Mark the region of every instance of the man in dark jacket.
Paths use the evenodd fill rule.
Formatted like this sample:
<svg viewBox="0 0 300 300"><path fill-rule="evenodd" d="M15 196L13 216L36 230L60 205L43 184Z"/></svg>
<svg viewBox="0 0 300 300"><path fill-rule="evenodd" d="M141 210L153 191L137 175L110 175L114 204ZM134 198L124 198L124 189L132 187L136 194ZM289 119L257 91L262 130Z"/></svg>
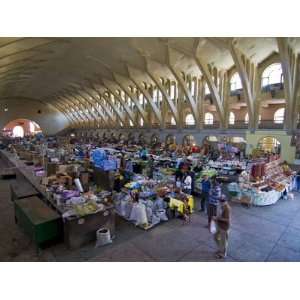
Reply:
<svg viewBox="0 0 300 300"><path fill-rule="evenodd" d="M205 211L207 207L209 197L209 193L211 188L211 184L209 179L207 175L206 174L203 178L203 180L201 182L201 207L200 211Z"/></svg>

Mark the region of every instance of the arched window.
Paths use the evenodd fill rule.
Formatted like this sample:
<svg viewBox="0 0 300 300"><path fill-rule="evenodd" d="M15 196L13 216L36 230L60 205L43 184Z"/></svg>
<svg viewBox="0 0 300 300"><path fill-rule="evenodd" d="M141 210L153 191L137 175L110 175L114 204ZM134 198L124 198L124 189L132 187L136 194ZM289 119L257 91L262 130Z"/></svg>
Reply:
<svg viewBox="0 0 300 300"><path fill-rule="evenodd" d="M140 126L143 127L144 123L144 121L142 117L140 120Z"/></svg>
<svg viewBox="0 0 300 300"><path fill-rule="evenodd" d="M204 123L207 125L212 125L214 121L214 117L212 113L206 112L208 113L205 113L204 119Z"/></svg>
<svg viewBox="0 0 300 300"><path fill-rule="evenodd" d="M142 93L140 93L139 96L139 102L142 107L144 101L144 97Z"/></svg>
<svg viewBox="0 0 300 300"><path fill-rule="evenodd" d="M277 110L274 114L274 123L278 124L282 124L284 121L285 109L283 108L281 108Z"/></svg>
<svg viewBox="0 0 300 300"><path fill-rule="evenodd" d="M206 82L204 87L205 95L209 95L211 93L207 83ZM217 87L218 91L220 87L220 80L218 76L217 78ZM213 78L213 82L215 82L215 78L213 75L212 80Z"/></svg>
<svg viewBox="0 0 300 300"><path fill-rule="evenodd" d="M132 128L134 125L132 121L133 120L129 120L129 124Z"/></svg>
<svg viewBox="0 0 300 300"><path fill-rule="evenodd" d="M23 127L18 125L19 126L15 126L13 129L13 137L24 137L24 131Z"/></svg>
<svg viewBox="0 0 300 300"><path fill-rule="evenodd" d="M171 117L171 125L175 126L176 124L175 118L173 117Z"/></svg>
<svg viewBox="0 0 300 300"><path fill-rule="evenodd" d="M246 113L245 118L245 123L248 124L249 122L249 117L248 113Z"/></svg>
<svg viewBox="0 0 300 300"><path fill-rule="evenodd" d="M193 79L191 82L191 92L192 96L196 97L194 96L196 96L195 81Z"/></svg>
<svg viewBox="0 0 300 300"><path fill-rule="evenodd" d="M175 83L171 83L170 88L170 98L173 100L175 100L177 93L177 87Z"/></svg>
<svg viewBox="0 0 300 300"><path fill-rule="evenodd" d="M232 112L230 112L229 117L229 123L230 125L234 125L235 121L235 114Z"/></svg>
<svg viewBox="0 0 300 300"><path fill-rule="evenodd" d="M275 63L273 64L272 64L265 69L262 75L262 87L263 87L274 84L281 83L283 82L282 68L280 63Z"/></svg>
<svg viewBox="0 0 300 300"><path fill-rule="evenodd" d="M237 71L236 74L235 72L231 78L230 83L230 90L233 91L240 89L242 89L242 85L240 77Z"/></svg>
<svg viewBox="0 0 300 300"><path fill-rule="evenodd" d="M193 115L191 114L187 114L185 120L186 125L195 125L195 120Z"/></svg>
<svg viewBox="0 0 300 300"><path fill-rule="evenodd" d="M210 94L210 90L207 83L205 83L205 88L204 86L205 91L205 95L209 95Z"/></svg>

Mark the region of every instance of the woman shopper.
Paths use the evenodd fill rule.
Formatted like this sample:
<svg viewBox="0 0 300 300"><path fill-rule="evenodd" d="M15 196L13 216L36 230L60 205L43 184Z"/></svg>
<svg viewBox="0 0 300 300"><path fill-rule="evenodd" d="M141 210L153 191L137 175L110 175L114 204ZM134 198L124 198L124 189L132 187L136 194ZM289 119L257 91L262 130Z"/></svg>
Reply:
<svg viewBox="0 0 300 300"><path fill-rule="evenodd" d="M191 195L192 189L192 179L191 175L187 172L186 171L186 175L183 181L183 189L184 193Z"/></svg>

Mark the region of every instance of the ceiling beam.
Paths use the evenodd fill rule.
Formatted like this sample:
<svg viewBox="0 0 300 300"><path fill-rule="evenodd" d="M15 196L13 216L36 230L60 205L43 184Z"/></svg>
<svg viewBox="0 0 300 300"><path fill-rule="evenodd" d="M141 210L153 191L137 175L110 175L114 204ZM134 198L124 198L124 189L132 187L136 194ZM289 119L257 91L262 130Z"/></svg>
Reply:
<svg viewBox="0 0 300 300"><path fill-rule="evenodd" d="M125 120L124 115L123 115L112 101L111 99L111 95L108 90L108 95L104 92L102 96L103 96L103 97L109 104L110 105L117 116L122 124L126 123L125 122ZM97 85L95 85L95 88L97 88Z"/></svg>
<svg viewBox="0 0 300 300"><path fill-rule="evenodd" d="M296 128L297 114L296 105L297 99L297 95L299 88L299 55L296 55L293 49L289 46L288 38L282 37L277 38L277 42L282 69L284 81L284 91L286 100L285 121L285 126L288 131L294 131Z"/></svg>
<svg viewBox="0 0 300 300"><path fill-rule="evenodd" d="M67 109L60 104L58 100L54 98L54 101L52 101L52 105L61 112L62 112L69 121L71 125L73 125L77 126L78 124L77 119L76 121L68 110L67 112Z"/></svg>
<svg viewBox="0 0 300 300"><path fill-rule="evenodd" d="M77 108L75 110L81 117L83 121L84 122L88 121L88 122L92 121L93 123L94 119L92 115L88 109L86 107L85 101L84 101L79 98L74 97L74 94L73 96L71 91L65 90L66 91L62 92L63 98L71 104L69 105L77 106ZM79 108L81 109L77 110Z"/></svg>
<svg viewBox="0 0 300 300"><path fill-rule="evenodd" d="M247 71L246 65L243 60L243 56L246 61L246 64L249 59L245 57L241 51L237 48L234 42L232 42L229 49L239 75L242 83L243 89L244 94L248 108L249 119L249 123L250 129L255 129L254 106L255 101L255 97L253 89L252 90L253 85L250 79L250 75Z"/></svg>
<svg viewBox="0 0 300 300"><path fill-rule="evenodd" d="M114 82L111 81L106 79L102 78L103 85L108 89L110 93L114 95L115 99L117 99L121 104L126 112L130 120L134 123L135 123L135 120L133 111L129 108L128 104L125 103L125 99L122 99L120 95L115 92L116 88L113 87L114 83ZM118 85L117 89L121 90L121 89Z"/></svg>
<svg viewBox="0 0 300 300"><path fill-rule="evenodd" d="M139 99L138 99L136 94L129 90L129 87L124 84L123 81L123 77L115 73L113 73L114 79L123 90L128 97L132 100L137 108L138 111L144 120L145 124L148 124L147 114L139 102Z"/></svg>
<svg viewBox="0 0 300 300"><path fill-rule="evenodd" d="M197 105L190 92L186 84L186 83L181 76L180 71L175 67L176 63L173 58L172 55L172 51L173 51L167 44L167 55L168 53L167 65L169 69L177 81L179 86L181 87L184 94L187 99L193 115L195 120L196 126L200 128L199 110L198 112Z"/></svg>
<svg viewBox="0 0 300 300"><path fill-rule="evenodd" d="M149 59L145 58L146 62L146 72L148 75L156 85L157 87L161 92L164 98L167 102L171 112L175 120L176 124L180 124L180 119L179 114L177 108L173 102L164 86L162 84L159 78L159 77L151 67L151 63Z"/></svg>
<svg viewBox="0 0 300 300"><path fill-rule="evenodd" d="M62 105L65 107L67 106L67 110L73 115L73 117L77 119L79 123L84 123L86 119L80 113L77 108L75 110L74 107L74 103L72 103L62 95L58 95L56 98L61 104Z"/></svg>
<svg viewBox="0 0 300 300"><path fill-rule="evenodd" d="M161 113L156 104L154 103L153 98L145 87L136 79L137 75L135 70L131 67L128 65L127 64L128 74L129 72L129 77L139 90L144 96L147 100L152 109L153 112L161 127L164 126L164 122L163 122Z"/></svg>
<svg viewBox="0 0 300 300"><path fill-rule="evenodd" d="M99 109L98 104L103 109L97 98L86 88L82 85L77 86L82 89L82 92L86 93L88 97L86 98L90 97L91 99L88 100L90 100L92 99L94 102L91 102L92 107L96 110L103 121L105 123L107 123L107 120L104 115L102 110Z"/></svg>

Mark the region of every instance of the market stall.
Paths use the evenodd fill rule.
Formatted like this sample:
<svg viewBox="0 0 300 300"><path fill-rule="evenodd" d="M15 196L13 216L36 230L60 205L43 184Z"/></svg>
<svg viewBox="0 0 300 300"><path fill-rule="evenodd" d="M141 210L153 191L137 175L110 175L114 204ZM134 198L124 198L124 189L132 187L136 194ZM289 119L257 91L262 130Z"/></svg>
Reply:
<svg viewBox="0 0 300 300"><path fill-rule="evenodd" d="M243 172L239 178L239 183L232 183L228 185L228 189L234 199L254 205L259 206L263 206L275 204L280 199L284 197L288 197L290 191L292 191L294 186L294 177L292 172L288 173L285 173L281 165L281 160L276 156L270 156L266 158L249 162L247 169L248 170Z"/></svg>
<svg viewBox="0 0 300 300"><path fill-rule="evenodd" d="M84 193L82 186L73 186L74 179L69 175L57 173L49 177L36 176L36 171L35 166L29 166L17 158L15 154L1 150L1 158L8 161L12 166L16 167L17 173L17 180L27 181L38 193L40 201L44 202L54 211L59 214L63 222L63 232L59 232L64 236L64 242L71 248L75 248L96 239L96 230L104 226L110 230L112 236L115 236L115 225L114 208L111 199L107 193L102 193L95 190ZM72 178L71 183L69 178Z"/></svg>

